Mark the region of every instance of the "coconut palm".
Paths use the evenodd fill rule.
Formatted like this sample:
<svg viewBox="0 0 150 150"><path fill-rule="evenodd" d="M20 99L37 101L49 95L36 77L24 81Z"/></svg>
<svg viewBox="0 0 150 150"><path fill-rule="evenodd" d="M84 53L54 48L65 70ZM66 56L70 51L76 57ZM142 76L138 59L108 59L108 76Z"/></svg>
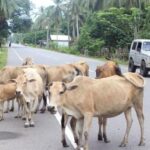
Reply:
<svg viewBox="0 0 150 150"><path fill-rule="evenodd" d="M0 13L1 11L0 16L2 16L2 14L5 18L9 18L14 11L15 10L17 9L17 1L15 0L0 0Z"/></svg>

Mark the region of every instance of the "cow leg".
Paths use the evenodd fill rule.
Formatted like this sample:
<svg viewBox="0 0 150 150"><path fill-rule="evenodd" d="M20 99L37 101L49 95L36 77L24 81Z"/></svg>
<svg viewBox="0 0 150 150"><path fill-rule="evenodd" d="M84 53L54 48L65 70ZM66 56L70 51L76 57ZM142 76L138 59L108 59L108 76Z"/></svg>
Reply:
<svg viewBox="0 0 150 150"><path fill-rule="evenodd" d="M69 116L65 113L63 112L62 114L61 123L62 137L62 143L63 147L69 147L66 141L65 133L65 129L68 121Z"/></svg>
<svg viewBox="0 0 150 150"><path fill-rule="evenodd" d="M89 149L88 146L89 130L90 128L91 127L93 115L88 113L89 114L85 114L84 116L84 120L83 133L85 139L84 146L84 150L88 150Z"/></svg>
<svg viewBox="0 0 150 150"><path fill-rule="evenodd" d="M6 101L7 105L5 110L4 113L8 113L9 111L9 105L10 101Z"/></svg>
<svg viewBox="0 0 150 150"><path fill-rule="evenodd" d="M120 147L126 147L126 146L128 142L128 138L131 126L133 121L132 118L131 112L131 108L129 108L124 112L127 124L126 130L123 140L120 145Z"/></svg>
<svg viewBox="0 0 150 150"><path fill-rule="evenodd" d="M101 119L104 121L102 121L103 125L103 138L105 143L109 143L111 141L107 139L106 126L107 128L107 119L105 118Z"/></svg>
<svg viewBox="0 0 150 150"><path fill-rule="evenodd" d="M77 122L77 130L79 135L79 139L78 144L76 150L81 150L79 149L83 146L82 143L83 145L82 138L83 128L84 120L82 119L78 119Z"/></svg>
<svg viewBox="0 0 150 150"><path fill-rule="evenodd" d="M101 126L102 128L102 120L103 122L102 117L98 117L99 130L98 135L98 140L101 141L103 140Z"/></svg>
<svg viewBox="0 0 150 150"><path fill-rule="evenodd" d="M15 99L14 98L11 102L11 107L10 111L12 111L13 113L14 109L14 103Z"/></svg>
<svg viewBox="0 0 150 150"><path fill-rule="evenodd" d="M36 114L39 109L42 98L42 96L40 96L39 95L38 100L34 105L35 105L33 110L34 114L35 112Z"/></svg>
<svg viewBox="0 0 150 150"><path fill-rule="evenodd" d="M0 102L0 120L1 122L4 118L3 117L3 112L4 102Z"/></svg>
<svg viewBox="0 0 150 150"><path fill-rule="evenodd" d="M74 139L76 144L78 145L78 137L76 133L76 122L77 122L76 118L72 117L70 121L70 125L73 133Z"/></svg>
<svg viewBox="0 0 150 150"><path fill-rule="evenodd" d="M47 102L46 104L47 98L47 97L44 91L43 96L43 105L40 111L42 113L44 113L46 109L46 106Z"/></svg>
<svg viewBox="0 0 150 150"><path fill-rule="evenodd" d="M139 146L144 146L145 145L144 138L144 120L143 107L143 102L140 102L140 100L138 101L139 103L134 105L135 110L137 115L140 126L141 134L140 143L139 141Z"/></svg>
<svg viewBox="0 0 150 150"><path fill-rule="evenodd" d="M29 107L28 108L29 104L28 102L24 102L24 106L26 119L24 126L25 128L29 127L30 123L29 125L29 114L30 116Z"/></svg>
<svg viewBox="0 0 150 150"><path fill-rule="evenodd" d="M38 95L33 101L32 107L31 105L30 108L30 126L33 127L35 126L35 124L33 120L33 115L37 110L39 103L39 98L41 99L40 95L38 98Z"/></svg>
<svg viewBox="0 0 150 150"><path fill-rule="evenodd" d="M20 118L21 117L20 112L21 104L19 99L17 99L18 108L18 112L16 116L14 117L16 118Z"/></svg>

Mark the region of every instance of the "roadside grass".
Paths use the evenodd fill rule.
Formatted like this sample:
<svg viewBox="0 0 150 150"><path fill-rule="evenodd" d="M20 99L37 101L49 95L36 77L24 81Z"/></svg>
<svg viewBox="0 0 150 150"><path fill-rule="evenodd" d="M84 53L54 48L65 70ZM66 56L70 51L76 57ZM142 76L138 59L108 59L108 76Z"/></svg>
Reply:
<svg viewBox="0 0 150 150"><path fill-rule="evenodd" d="M2 48L4 47L0 48L0 68L4 67L6 65L7 59L7 55L8 49L6 48Z"/></svg>

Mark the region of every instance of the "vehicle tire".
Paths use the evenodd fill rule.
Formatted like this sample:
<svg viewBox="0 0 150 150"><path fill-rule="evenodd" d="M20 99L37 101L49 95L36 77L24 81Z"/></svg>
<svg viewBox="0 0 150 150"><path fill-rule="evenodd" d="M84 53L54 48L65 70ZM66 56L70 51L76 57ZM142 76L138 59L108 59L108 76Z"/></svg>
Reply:
<svg viewBox="0 0 150 150"><path fill-rule="evenodd" d="M146 64L144 60L141 62L140 70L140 74L144 77L146 77L148 73L148 69L146 68Z"/></svg>
<svg viewBox="0 0 150 150"><path fill-rule="evenodd" d="M133 59L130 59L129 62L128 67L128 71L131 72L135 72L136 70L136 65L135 67Z"/></svg>

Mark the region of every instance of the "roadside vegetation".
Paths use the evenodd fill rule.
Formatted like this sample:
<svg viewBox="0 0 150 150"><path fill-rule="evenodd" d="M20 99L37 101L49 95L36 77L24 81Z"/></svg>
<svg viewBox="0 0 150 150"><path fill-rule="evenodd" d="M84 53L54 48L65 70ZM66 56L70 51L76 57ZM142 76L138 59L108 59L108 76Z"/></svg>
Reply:
<svg viewBox="0 0 150 150"><path fill-rule="evenodd" d="M7 61L7 48L0 48L0 68L4 67L6 65Z"/></svg>

